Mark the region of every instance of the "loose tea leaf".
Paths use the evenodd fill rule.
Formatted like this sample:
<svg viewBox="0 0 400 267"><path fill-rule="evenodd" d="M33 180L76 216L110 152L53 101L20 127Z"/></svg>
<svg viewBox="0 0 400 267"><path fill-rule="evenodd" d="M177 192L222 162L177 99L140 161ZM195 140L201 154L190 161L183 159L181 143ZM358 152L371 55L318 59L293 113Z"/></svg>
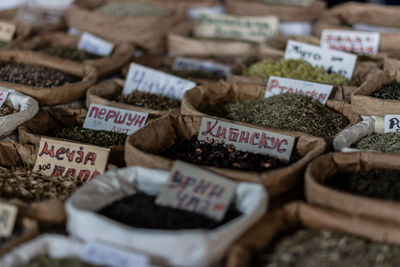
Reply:
<svg viewBox="0 0 400 267"><path fill-rule="evenodd" d="M396 100L400 100L400 83L394 83L387 85L376 91L370 94L371 98L372 97L383 99Z"/></svg>
<svg viewBox="0 0 400 267"><path fill-rule="evenodd" d="M140 3L133 3L115 2L113 3L109 3L100 7L94 10L97 12L104 15L108 15L122 17L129 17L150 16L167 16L171 14L170 10L160 8L152 5Z"/></svg>
<svg viewBox="0 0 400 267"><path fill-rule="evenodd" d="M201 229L213 229L226 223L241 215L241 213L232 204L226 214L224 219L220 222L214 220L203 215L183 210L162 206L155 204L156 197L139 192L135 194L127 196L119 200L115 201L99 210L98 213L102 215L127 225L138 228L175 230L200 228Z"/></svg>
<svg viewBox="0 0 400 267"><path fill-rule="evenodd" d="M23 266L25 267L95 267L99 265L95 265L88 263L86 263L76 258L68 257L55 259L57 258L51 258L48 256L42 256L34 258L27 264Z"/></svg>
<svg viewBox="0 0 400 267"><path fill-rule="evenodd" d="M29 168L21 167L17 167L14 169L8 169L0 166L0 194L1 198L8 199L16 198L28 202L35 202L50 199L56 199L65 200L73 191L83 184L83 182L71 177L50 176L46 176L39 173L32 172Z"/></svg>
<svg viewBox="0 0 400 267"><path fill-rule="evenodd" d="M12 108L6 105L4 105L0 107L0 117L1 117L13 114L17 112L18 111L16 111Z"/></svg>
<svg viewBox="0 0 400 267"><path fill-rule="evenodd" d="M174 160L182 160L187 162L211 166L222 168L226 168L259 172L278 168L288 165L275 158L265 155L235 150L233 146L228 146L224 144L209 144L203 141L181 139L171 147L164 151L161 155Z"/></svg>
<svg viewBox="0 0 400 267"><path fill-rule="evenodd" d="M0 80L6 82L14 83L43 88L47 87L51 88L59 86L62 86L66 84L80 81L81 79L77 77L57 70L35 65L13 64L6 64L2 63L4 64L0 64Z"/></svg>
<svg viewBox="0 0 400 267"><path fill-rule="evenodd" d="M400 153L400 133L398 132L393 132L389 133L384 133L382 134L378 133L374 133L363 138L357 142L354 146L355 148L363 150L386 152Z"/></svg>
<svg viewBox="0 0 400 267"><path fill-rule="evenodd" d="M293 94L283 94L274 96L265 99L251 100L241 102L231 103L220 105L203 111L211 114L233 120L245 122L264 127L277 129L303 132L315 136L322 137L333 136L346 127L350 122L345 116L325 106L311 97Z"/></svg>
<svg viewBox="0 0 400 267"><path fill-rule="evenodd" d="M400 201L400 171L394 170L379 169L375 170L353 174L349 173L343 173L339 172L325 182L325 185L335 188L339 190L359 195L367 196L368 197L389 200Z"/></svg>
<svg viewBox="0 0 400 267"><path fill-rule="evenodd" d="M253 266L262 267L262 266L275 267L290 267L294 266L299 267L343 267L366 266L378 266L382 267L399 266L400 260L398 256L400 252L400 246L383 244L350 235L323 230L319 230L301 229L292 234L280 239L267 254L262 255Z"/></svg>
<svg viewBox="0 0 400 267"><path fill-rule="evenodd" d="M98 130L86 129L79 126L71 126L73 127L68 127L60 129L55 130L52 134L52 136L56 137L70 140L83 143L88 144L105 147L110 147L116 145L124 145L127 137L127 135L122 133L112 132L102 130Z"/></svg>
<svg viewBox="0 0 400 267"><path fill-rule="evenodd" d="M157 110L167 110L175 108L179 108L181 103L179 100L168 97L146 92L138 91L136 90L128 95L120 95L113 99L109 99L114 101L127 104L150 109Z"/></svg>
<svg viewBox="0 0 400 267"><path fill-rule="evenodd" d="M92 60L102 58L101 56L90 53L73 47L41 47L37 49L34 51L38 52L51 56L74 61L78 62L82 62L86 60Z"/></svg>

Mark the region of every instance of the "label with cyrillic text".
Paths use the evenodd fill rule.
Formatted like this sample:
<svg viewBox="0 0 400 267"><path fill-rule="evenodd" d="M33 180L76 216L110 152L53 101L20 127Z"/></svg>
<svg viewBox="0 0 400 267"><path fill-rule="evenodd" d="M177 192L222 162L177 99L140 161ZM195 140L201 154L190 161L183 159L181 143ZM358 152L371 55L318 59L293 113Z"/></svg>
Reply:
<svg viewBox="0 0 400 267"><path fill-rule="evenodd" d="M174 70L196 71L206 72L204 73L210 73L219 76L226 76L229 71L231 68L230 66L216 63L209 61L179 57L177 58L176 58L172 66L173 71Z"/></svg>
<svg viewBox="0 0 400 267"><path fill-rule="evenodd" d="M190 164L179 161L176 161L171 171L168 183L160 193L156 200L156 204L164 206L168 206L193 212L202 214L219 221L223 219L228 208L234 196L236 186L236 182L227 179L223 177Z"/></svg>
<svg viewBox="0 0 400 267"><path fill-rule="evenodd" d="M176 99L182 99L185 92L190 89L194 88L197 85L194 82L150 68L135 63L131 63L123 90L122 94L127 95L136 90L147 92L170 97Z"/></svg>
<svg viewBox="0 0 400 267"><path fill-rule="evenodd" d="M338 30L323 30L321 37L320 43L321 47L326 48L348 52L363 54L373 55L378 53L380 37L380 33L374 33L354 31Z"/></svg>
<svg viewBox="0 0 400 267"><path fill-rule="evenodd" d="M249 127L214 119L203 117L202 120L197 139L209 143L223 143L234 146L237 150L267 155L271 156L285 162L289 162L295 142L295 137Z"/></svg>
<svg viewBox="0 0 400 267"><path fill-rule="evenodd" d="M103 130L112 132L123 133L128 135L132 134L144 126L148 117L148 113L141 112L128 110L107 106L100 105L96 104L91 104L84 123L83 128L91 129L96 130Z"/></svg>
<svg viewBox="0 0 400 267"><path fill-rule="evenodd" d="M291 93L302 95L310 96L324 104L325 104L329 97L334 86L323 84L310 82L306 81L270 76L266 89L265 98L280 94Z"/></svg>
<svg viewBox="0 0 400 267"><path fill-rule="evenodd" d="M40 143L36 161L33 171L42 173L45 175L68 177L75 177L80 180L85 181L91 180L98 175L103 173L106 167L110 149L101 147L76 143L41 137Z"/></svg>
<svg viewBox="0 0 400 267"><path fill-rule="evenodd" d="M86 32L82 33L82 34L78 44L78 49L80 49L97 55L104 56L109 56L112 52L114 48L113 44L92 34Z"/></svg>
<svg viewBox="0 0 400 267"><path fill-rule="evenodd" d="M277 35L278 34L279 20L277 16L263 16L257 17L253 16L249 17L226 15L206 14L203 13L197 18L193 33L195 37L204 38L216 38L227 39L240 40L258 43L262 43L267 39Z"/></svg>
<svg viewBox="0 0 400 267"><path fill-rule="evenodd" d="M350 80L352 77L355 66L357 60L357 56L352 54L330 49L323 48L316 46L292 40L288 40L284 56L285 59L302 59L310 64L315 67L321 68L325 71L329 73L331 72L340 74Z"/></svg>
<svg viewBox="0 0 400 267"><path fill-rule="evenodd" d="M388 114L384 116L384 131L385 133L396 132L400 132L400 115L390 114Z"/></svg>
<svg viewBox="0 0 400 267"><path fill-rule="evenodd" d="M226 12L224 5L216 5L218 6L208 7L191 7L187 8L187 15L190 19L194 19L204 13L207 14L225 14Z"/></svg>
<svg viewBox="0 0 400 267"><path fill-rule="evenodd" d="M2 106L6 100L8 96L9 92L1 91L0 92L0 107L2 107Z"/></svg>
<svg viewBox="0 0 400 267"><path fill-rule="evenodd" d="M16 30L16 25L14 24L4 22L0 21L0 41L8 42L12 40Z"/></svg>
<svg viewBox="0 0 400 267"><path fill-rule="evenodd" d="M400 32L400 28L394 27L389 27L373 25L358 23L354 24L353 25L353 29L359 31L375 32L382 33Z"/></svg>
<svg viewBox="0 0 400 267"><path fill-rule="evenodd" d="M8 237L12 234L14 227L17 215L18 209L16 206L2 202L0 202L0 237Z"/></svg>

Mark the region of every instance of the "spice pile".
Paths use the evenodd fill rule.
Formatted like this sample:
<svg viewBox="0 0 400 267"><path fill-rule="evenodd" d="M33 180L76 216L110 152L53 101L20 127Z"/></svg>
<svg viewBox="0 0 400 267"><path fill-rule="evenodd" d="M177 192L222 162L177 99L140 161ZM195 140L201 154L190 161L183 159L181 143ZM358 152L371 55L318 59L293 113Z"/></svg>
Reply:
<svg viewBox="0 0 400 267"><path fill-rule="evenodd" d="M4 105L0 107L0 117L6 116L9 115L16 113L16 111L10 107L6 105Z"/></svg>
<svg viewBox="0 0 400 267"><path fill-rule="evenodd" d="M169 97L141 91L136 90L128 95L120 95L115 98L110 98L110 100L135 106L145 108L156 110L167 110L175 108L179 108L181 103L179 100L175 99Z"/></svg>
<svg viewBox="0 0 400 267"><path fill-rule="evenodd" d="M78 62L82 62L86 60L92 60L102 58L101 56L90 53L76 48L70 47L41 47L37 49L34 51L38 52L51 56L57 57L59 58L66 59Z"/></svg>
<svg viewBox="0 0 400 267"><path fill-rule="evenodd" d="M390 100L400 100L400 83L394 83L387 85L376 91L370 94L371 97Z"/></svg>
<svg viewBox="0 0 400 267"><path fill-rule="evenodd" d="M116 2L112 3L109 3L96 9L96 12L104 15L108 15L120 17L129 17L150 16L167 16L171 14L170 10L163 9L152 5L140 3L133 3Z"/></svg>
<svg viewBox="0 0 400 267"><path fill-rule="evenodd" d="M354 143L354 148L364 150L384 152L400 153L400 133L398 132L393 132L389 133L374 133L365 137L360 140L355 144Z"/></svg>
<svg viewBox="0 0 400 267"><path fill-rule="evenodd" d="M57 258L51 258L47 256L41 256L31 260L28 264L27 264L22 267L75 267L93 267L98 266L92 264L86 263L76 258L61 258L55 259Z"/></svg>

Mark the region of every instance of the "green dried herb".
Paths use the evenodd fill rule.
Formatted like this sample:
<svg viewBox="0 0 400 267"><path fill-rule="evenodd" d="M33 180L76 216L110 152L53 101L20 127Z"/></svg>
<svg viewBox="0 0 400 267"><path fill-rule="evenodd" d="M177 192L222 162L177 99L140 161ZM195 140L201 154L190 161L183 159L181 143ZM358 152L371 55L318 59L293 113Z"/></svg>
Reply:
<svg viewBox="0 0 400 267"><path fill-rule="evenodd" d="M88 263L86 263L76 258L69 257L56 259L55 258L51 258L47 256L41 256L31 260L28 264L24 265L24 267L95 267L99 265L95 265Z"/></svg>
<svg viewBox="0 0 400 267"><path fill-rule="evenodd" d="M245 122L252 124L269 128L303 132L315 136L321 137L334 136L343 129L350 123L346 117L339 113L325 106L311 97L293 94L282 94L269 97L271 98L244 101L242 102L230 103L223 105L219 105L211 109L205 110L203 112L211 112L211 114L233 120Z"/></svg>
<svg viewBox="0 0 400 267"><path fill-rule="evenodd" d="M119 102L139 107L151 109L156 110L167 110L175 108L179 108L181 103L179 100L168 97L147 92L144 92L135 90L128 95L120 95L113 99L109 99Z"/></svg>
<svg viewBox="0 0 400 267"><path fill-rule="evenodd" d="M363 150L386 152L400 153L400 133L396 132L393 132L389 133L385 133L381 134L377 133L374 133L363 138L357 142L354 146L355 148Z"/></svg>
<svg viewBox="0 0 400 267"><path fill-rule="evenodd" d="M169 10L157 7L149 4L137 3L113 2L115 3L109 3L100 7L94 10L96 12L104 15L108 15L122 17L128 17L151 16L168 16L172 13Z"/></svg>
<svg viewBox="0 0 400 267"><path fill-rule="evenodd" d="M101 56L84 51L73 47L41 47L37 49L34 51L38 52L51 56L74 61L78 62L82 62L86 60L92 60L102 58Z"/></svg>
<svg viewBox="0 0 400 267"><path fill-rule="evenodd" d="M0 117L6 116L9 115L16 113L16 111L10 107L6 105L4 105L0 107Z"/></svg>
<svg viewBox="0 0 400 267"><path fill-rule="evenodd" d="M372 97L383 99L396 100L400 100L400 83L394 83L387 85L376 91L370 94L371 98Z"/></svg>
<svg viewBox="0 0 400 267"><path fill-rule="evenodd" d="M105 147L110 147L116 145L124 145L127 137L127 135L125 134L101 130L97 130L87 129L77 126L71 126L73 127L68 127L60 129L55 130L52 135L55 137L66 139L87 144Z"/></svg>

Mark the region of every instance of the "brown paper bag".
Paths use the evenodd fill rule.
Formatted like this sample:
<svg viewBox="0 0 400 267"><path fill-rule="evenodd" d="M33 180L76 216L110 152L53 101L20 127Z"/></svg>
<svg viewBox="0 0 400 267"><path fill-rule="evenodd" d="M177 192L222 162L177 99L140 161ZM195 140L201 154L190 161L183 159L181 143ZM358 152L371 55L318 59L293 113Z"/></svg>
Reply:
<svg viewBox="0 0 400 267"><path fill-rule="evenodd" d="M22 51L4 50L0 52L0 62L9 63L19 63L31 65L37 65L55 69L78 77L82 77L82 81L52 88L42 88L6 82L0 81L0 86L1 86L16 90L33 97L37 100L40 105L52 105L65 104L83 98L88 87L95 83L97 79L97 74L95 68L89 65L85 66L77 63L63 60L27 51Z"/></svg>
<svg viewBox="0 0 400 267"><path fill-rule="evenodd" d="M114 49L110 56L98 59L92 60L86 60L81 64L87 65L91 65L95 67L97 71L99 77L101 77L117 73L119 70L121 68L130 61L133 56L135 50L134 46L130 44L125 42L125 43L114 44ZM53 32L51 33L41 34L23 42L19 42L11 47L14 49L34 50L43 47L66 47L77 48L80 38L79 36L70 35L62 32Z"/></svg>
<svg viewBox="0 0 400 267"><path fill-rule="evenodd" d="M199 116L184 116L171 113L150 123L129 137L125 146L125 160L128 166L139 165L154 168L167 169L171 169L174 162L172 160L156 155L174 144L177 137L181 137L188 139L197 136L203 118ZM321 154L326 150L326 144L323 139L303 135L297 132L286 132L271 130L273 131L290 135L298 138L294 152L300 159L289 166L259 173L250 171L242 171L223 168L212 167L201 165L206 169L229 178L241 181L260 183L266 187L271 198L291 189L301 182L305 167L312 159Z"/></svg>

